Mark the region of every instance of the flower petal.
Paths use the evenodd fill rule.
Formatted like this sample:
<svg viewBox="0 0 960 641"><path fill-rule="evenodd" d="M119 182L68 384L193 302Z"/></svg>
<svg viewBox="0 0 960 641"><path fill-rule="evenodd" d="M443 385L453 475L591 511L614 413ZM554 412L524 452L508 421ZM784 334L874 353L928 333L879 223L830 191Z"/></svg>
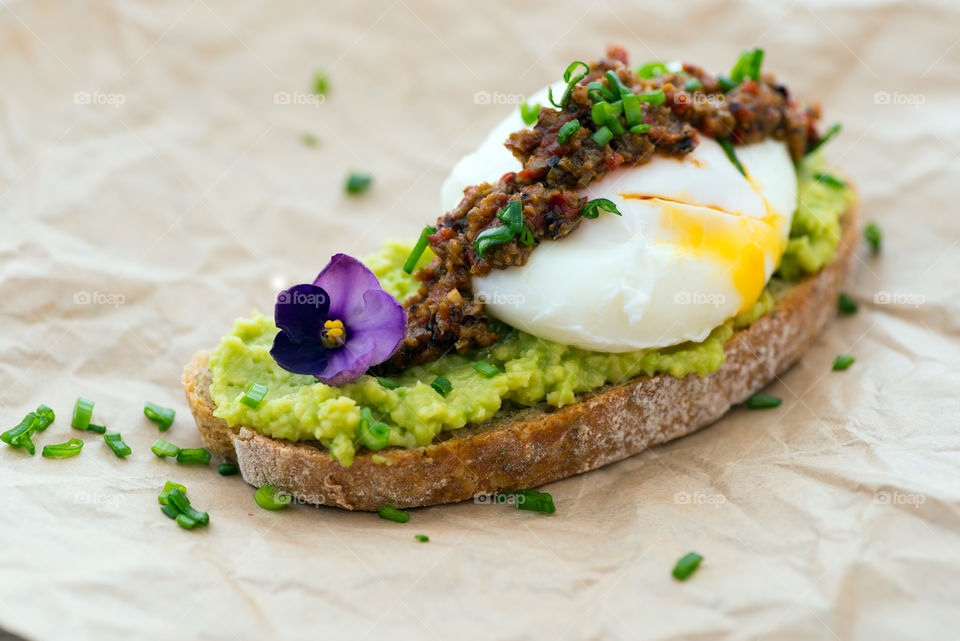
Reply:
<svg viewBox="0 0 960 641"><path fill-rule="evenodd" d="M282 330L292 342L299 343L305 340L318 340L320 330L327 319L330 305L330 298L327 292L320 287L310 284L301 284L282 291L278 294L275 305L275 325Z"/></svg>
<svg viewBox="0 0 960 641"><path fill-rule="evenodd" d="M318 275L313 284L324 289L329 295L331 303L330 308L330 317L342 320L354 316L358 309L362 309L362 297L365 292L372 289L380 289L379 281L372 271L355 258L346 254L340 253L333 256L328 264Z"/></svg>
<svg viewBox="0 0 960 641"><path fill-rule="evenodd" d="M337 386L351 381L364 374L372 364L372 357L376 348L376 344L372 336L362 335L358 336L348 336L347 342L341 347L327 352L329 359L324 369L314 374L318 380L329 385Z"/></svg>
<svg viewBox="0 0 960 641"><path fill-rule="evenodd" d="M406 309L388 293L380 289L366 291L362 298L363 306L356 315L344 319L351 336L355 338L360 335L373 337L377 348L372 356L371 365L379 364L392 356L403 341L406 332L407 320Z"/></svg>
<svg viewBox="0 0 960 641"><path fill-rule="evenodd" d="M307 375L315 375L327 368L330 352L321 346L318 340L304 340L300 342L295 342L283 331L279 331L275 338L270 353L277 364L282 368L293 373Z"/></svg>

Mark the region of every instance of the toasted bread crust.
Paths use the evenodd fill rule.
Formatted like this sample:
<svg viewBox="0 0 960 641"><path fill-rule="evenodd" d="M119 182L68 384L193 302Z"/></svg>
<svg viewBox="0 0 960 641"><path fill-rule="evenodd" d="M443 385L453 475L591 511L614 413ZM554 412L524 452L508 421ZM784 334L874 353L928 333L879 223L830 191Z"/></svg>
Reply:
<svg viewBox="0 0 960 641"><path fill-rule="evenodd" d="M449 432L430 445L414 449L394 448L378 452L385 462L375 463L370 452L359 452L351 467L344 467L318 446L267 437L245 426L231 426L213 415L215 407L208 393L211 377L207 353L198 354L184 371L183 382L187 398L201 434L212 451L237 461L244 479L254 487L268 483L304 501L354 510L377 510L383 506L412 507L457 502L482 494L531 488L606 465L694 431L719 419L731 406L746 400L794 363L835 314L837 297L851 277L857 242L856 207L852 206L843 217L843 235L834 260L819 273L791 287L778 301L773 311L734 335L725 346L726 360L718 370L704 377L640 376L623 385L610 385L582 396L579 403L558 409L544 405L500 415L484 423Z"/></svg>

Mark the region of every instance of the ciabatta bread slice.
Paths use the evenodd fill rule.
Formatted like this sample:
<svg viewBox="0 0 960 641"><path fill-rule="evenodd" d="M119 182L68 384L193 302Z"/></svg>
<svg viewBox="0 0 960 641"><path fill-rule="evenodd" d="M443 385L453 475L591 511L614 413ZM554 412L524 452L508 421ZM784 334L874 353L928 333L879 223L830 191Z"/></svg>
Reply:
<svg viewBox="0 0 960 641"><path fill-rule="evenodd" d="M502 412L485 423L445 433L428 446L413 449L393 448L377 452L379 462L374 462L373 453L360 449L350 467L344 467L317 444L270 438L244 426L230 426L213 414L215 407L208 393L211 377L207 353L198 354L185 370L183 380L187 399L204 440L212 451L238 462L243 479L255 487L265 483L307 502L357 510L377 510L386 505L402 508L457 502L482 494L531 488L610 464L656 445L688 434L721 418L732 406L746 400L794 363L836 314L838 296L850 280L858 236L855 204L842 217L843 234L834 260L819 273L795 284L779 295L774 310L738 332L725 344L726 360L718 370L702 378L694 374L679 378L668 375L640 376L624 384L609 385L582 396L576 404L555 409L545 404L520 411Z"/></svg>

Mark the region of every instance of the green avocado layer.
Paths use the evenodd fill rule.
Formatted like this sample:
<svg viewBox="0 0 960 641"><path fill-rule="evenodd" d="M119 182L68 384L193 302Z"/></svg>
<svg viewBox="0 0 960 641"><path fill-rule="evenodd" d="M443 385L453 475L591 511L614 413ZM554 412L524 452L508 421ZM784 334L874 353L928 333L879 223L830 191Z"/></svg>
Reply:
<svg viewBox="0 0 960 641"><path fill-rule="evenodd" d="M576 395L641 375L664 373L679 377L694 373L703 376L719 368L725 359L724 345L734 332L768 312L775 302L767 290L750 309L713 330L703 342L619 354L592 352L538 338L506 327L502 339L492 347L466 356L453 354L427 365L409 368L395 379L400 386L388 390L370 375L339 387L328 386L309 376L292 374L278 367L268 353L277 330L272 320L260 314L237 320L231 333L224 337L210 358L212 381L209 392L216 406L215 415L232 425L245 424L268 436L297 440L318 440L343 465L350 465L359 442L357 434L362 407L371 408L374 418L390 425L390 446L414 447L428 444L440 433L491 418L505 403L526 407L542 402L558 407L576 402ZM817 180L822 168L819 159L808 159L799 168L799 202L777 278L791 281L816 272L833 259L840 235L840 216L855 196L850 188ZM401 301L417 290L419 283L401 269L412 245L389 240L380 252L364 259L387 291ZM265 400L255 410L239 400L249 383L259 383L270 388ZM496 365L502 373L489 378L471 367L480 359ZM452 382L452 389L444 398L429 384L439 375ZM421 260L421 267L432 258L429 251Z"/></svg>

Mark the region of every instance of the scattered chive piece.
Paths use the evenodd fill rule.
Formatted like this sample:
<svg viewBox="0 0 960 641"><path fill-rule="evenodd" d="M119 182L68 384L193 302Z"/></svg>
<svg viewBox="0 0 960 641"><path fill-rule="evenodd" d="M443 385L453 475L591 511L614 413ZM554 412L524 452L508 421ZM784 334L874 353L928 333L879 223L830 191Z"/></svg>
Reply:
<svg viewBox="0 0 960 641"><path fill-rule="evenodd" d="M199 525L199 522L182 513L178 513L175 519L178 525L185 529L191 530L195 528Z"/></svg>
<svg viewBox="0 0 960 641"><path fill-rule="evenodd" d="M161 511L170 518L176 520L178 513L176 509L172 506L168 504L161 505Z"/></svg>
<svg viewBox="0 0 960 641"><path fill-rule="evenodd" d="M558 109L563 109L568 100L574 86L581 80L589 74L590 68L587 64L581 61L573 61L566 69L563 75L563 80L568 83L562 96L560 103L555 102L552 93L552 88L548 89L548 98L553 105ZM586 71L574 76L573 73L581 65Z"/></svg>
<svg viewBox="0 0 960 641"><path fill-rule="evenodd" d="M452 383L445 376L437 376L431 384L431 387L441 395L445 397L452 389Z"/></svg>
<svg viewBox="0 0 960 641"><path fill-rule="evenodd" d="M874 254L879 253L882 243L882 233L878 225L874 222L870 222L864 227L863 234L864 238L870 244L871 250Z"/></svg>
<svg viewBox="0 0 960 641"><path fill-rule="evenodd" d="M832 367L833 371L839 371L846 370L855 360L854 356L848 355L838 355L835 360Z"/></svg>
<svg viewBox="0 0 960 641"><path fill-rule="evenodd" d="M106 426L90 423L85 430L99 434L105 434L106 430Z"/></svg>
<svg viewBox="0 0 960 641"><path fill-rule="evenodd" d="M35 455L35 446L32 440L32 436L39 428L40 423L44 420L34 412L30 412L25 417L20 424L9 430L0 434L0 440L12 447L22 447L26 449L31 456Z"/></svg>
<svg viewBox="0 0 960 641"><path fill-rule="evenodd" d="M833 188L841 189L846 187L846 183L831 174L823 172L815 172L814 177L817 181Z"/></svg>
<svg viewBox="0 0 960 641"><path fill-rule="evenodd" d="M315 94L320 95L325 95L329 90L327 75L325 72L315 72L313 80L313 89Z"/></svg>
<svg viewBox="0 0 960 641"><path fill-rule="evenodd" d="M548 514L552 514L556 512L553 500L552 495L534 490L522 490L514 493L515 502L517 509L542 512Z"/></svg>
<svg viewBox="0 0 960 641"><path fill-rule="evenodd" d="M424 252L429 244L428 236L436 233L436 228L427 225L422 231L419 239L404 264L403 269L407 274L412 274L414 269L422 256Z"/></svg>
<svg viewBox="0 0 960 641"><path fill-rule="evenodd" d="M733 144L727 139L717 139L717 141L721 146L729 159L741 174L745 176L747 175L744 168L738 159L735 152Z"/></svg>
<svg viewBox="0 0 960 641"><path fill-rule="evenodd" d="M167 480L162 491L158 496L158 502L162 505L167 505L170 492L175 489L179 489L181 492L186 493L186 490L185 486Z"/></svg>
<svg viewBox="0 0 960 641"><path fill-rule="evenodd" d="M623 215L618 210L614 202L604 198L598 198L590 201L582 208L580 213L584 218L595 219L599 217L599 210L603 210L618 215Z"/></svg>
<svg viewBox="0 0 960 641"><path fill-rule="evenodd" d="M377 421L373 418L371 410L365 406L361 411L361 417L358 430L359 437L364 446L373 451L377 451L382 449L388 445L390 431L389 426L385 423Z"/></svg>
<svg viewBox="0 0 960 641"><path fill-rule="evenodd" d="M180 448L173 444L162 439L158 439L151 448L154 454L159 457L177 457L180 451Z"/></svg>
<svg viewBox="0 0 960 641"><path fill-rule="evenodd" d="M648 132L652 126L649 124L638 124L630 127L629 131L634 134L640 134Z"/></svg>
<svg viewBox="0 0 960 641"><path fill-rule="evenodd" d="M717 81L723 91L727 92L738 86L739 83L735 82L728 76L722 74L717 76Z"/></svg>
<svg viewBox="0 0 960 641"><path fill-rule="evenodd" d="M539 103L535 103L531 106L529 103L525 102L520 105L520 111L523 122L527 125L532 125L536 123L538 119L541 106Z"/></svg>
<svg viewBox="0 0 960 641"><path fill-rule="evenodd" d="M805 155L809 155L815 152L833 137L841 130L841 123L835 123L825 132L824 136L810 146L808 148Z"/></svg>
<svg viewBox="0 0 960 641"><path fill-rule="evenodd" d="M693 77L688 79L685 83L684 88L686 91L690 92L702 89L703 86L701 81L697 78Z"/></svg>
<svg viewBox="0 0 960 641"><path fill-rule="evenodd" d="M426 535L422 534L418 534L414 536L415 540L416 540L420 542L429 542L429 537Z"/></svg>
<svg viewBox="0 0 960 641"><path fill-rule="evenodd" d="M760 79L760 75L764 54L763 49L756 48L754 49L745 51L739 56L730 73L730 79L734 82L738 84L748 79L756 81Z"/></svg>
<svg viewBox="0 0 960 641"><path fill-rule="evenodd" d="M602 126L593 134L592 139L598 146L603 147L613 138L613 132L606 126Z"/></svg>
<svg viewBox="0 0 960 641"><path fill-rule="evenodd" d="M407 511L400 510L388 505L379 510L378 514L380 518L400 523L407 523L410 519L410 515Z"/></svg>
<svg viewBox="0 0 960 641"><path fill-rule="evenodd" d="M566 144L570 137L580 129L580 122L575 118L574 120L569 121L562 126L558 132L557 137L557 142L560 144Z"/></svg>
<svg viewBox="0 0 960 641"><path fill-rule="evenodd" d="M348 176L345 184L345 188L348 194L355 195L361 194L368 190L372 183L373 179L372 175L352 172Z"/></svg>
<svg viewBox="0 0 960 641"><path fill-rule="evenodd" d="M117 457L123 458L131 454L132 452L131 448L123 441L120 433L106 433L104 436L104 440Z"/></svg>
<svg viewBox="0 0 960 641"><path fill-rule="evenodd" d="M472 368L489 379L501 373L501 370L495 365L484 360L473 363Z"/></svg>
<svg viewBox="0 0 960 641"><path fill-rule="evenodd" d="M222 476L230 476L235 475L240 471L237 465L229 463L224 463L217 466L218 473Z"/></svg>
<svg viewBox="0 0 960 641"><path fill-rule="evenodd" d="M54 422L55 418L55 414L53 410L45 404L41 404L35 411L34 414L40 419L36 427L36 431L44 431L48 426Z"/></svg>
<svg viewBox="0 0 960 641"><path fill-rule="evenodd" d="M627 126L630 127L640 124L643 115L639 98L634 95L623 96L621 100L623 107L624 114Z"/></svg>
<svg viewBox="0 0 960 641"><path fill-rule="evenodd" d="M75 404L71 426L76 429L81 430L87 430L91 419L95 402L79 396Z"/></svg>
<svg viewBox="0 0 960 641"><path fill-rule="evenodd" d="M694 552L690 552L678 560L672 572L674 578L681 581L685 580L691 576L703 560L702 556Z"/></svg>
<svg viewBox="0 0 960 641"><path fill-rule="evenodd" d="M637 75L641 78L648 79L660 76L670 72L664 63L658 61L654 61L643 64L636 69Z"/></svg>
<svg viewBox="0 0 960 641"><path fill-rule="evenodd" d="M611 88L619 97L623 97L633 95L631 89L625 86L617 73L612 70L605 71L605 76Z"/></svg>
<svg viewBox="0 0 960 641"><path fill-rule="evenodd" d="M144 407L144 413L146 417L157 424L160 431L166 431L171 425L175 417L175 410L171 408L166 408L148 401Z"/></svg>
<svg viewBox="0 0 960 641"><path fill-rule="evenodd" d="M848 294L841 292L838 298L838 308L841 313L846 314L852 314L858 312L858 305Z"/></svg>
<svg viewBox="0 0 960 641"><path fill-rule="evenodd" d="M611 89L599 81L589 82L587 86L590 97L595 100L615 101L617 97Z"/></svg>
<svg viewBox="0 0 960 641"><path fill-rule="evenodd" d="M386 377L376 377L379 384L383 387L387 389L396 389L399 387L399 383L394 379Z"/></svg>
<svg viewBox="0 0 960 641"><path fill-rule="evenodd" d="M198 463L204 465L210 464L211 454L206 448L186 448L178 450L176 457L178 463Z"/></svg>
<svg viewBox="0 0 960 641"><path fill-rule="evenodd" d="M181 515L185 516L197 524L204 525L209 524L209 517L208 513L199 511L192 507L190 502L183 490L178 487L170 490L167 496L168 505L173 506Z"/></svg>
<svg viewBox="0 0 960 641"><path fill-rule="evenodd" d="M263 509L272 510L279 510L288 506L292 500L292 496L288 494L276 491L269 485L262 485L256 491L254 495L255 502Z"/></svg>
<svg viewBox="0 0 960 641"><path fill-rule="evenodd" d="M300 140L303 144L310 147L316 147L319 143L319 139L313 134L306 132L301 134Z"/></svg>
<svg viewBox="0 0 960 641"><path fill-rule="evenodd" d="M50 458L64 458L73 457L79 455L83 447L84 442L80 439L72 438L64 443L44 446L42 452L42 456Z"/></svg>
<svg viewBox="0 0 960 641"><path fill-rule="evenodd" d="M251 383L242 394L240 402L254 409L258 408L264 399L269 390L266 386L256 383Z"/></svg>
<svg viewBox="0 0 960 641"><path fill-rule="evenodd" d="M750 409L764 409L775 408L781 405L783 399L767 394L757 394L750 397L746 402L747 407Z"/></svg>
<svg viewBox="0 0 960 641"><path fill-rule="evenodd" d="M656 105L662 105L665 101L665 94L662 89L658 89L637 95L637 99L642 102L647 102Z"/></svg>

